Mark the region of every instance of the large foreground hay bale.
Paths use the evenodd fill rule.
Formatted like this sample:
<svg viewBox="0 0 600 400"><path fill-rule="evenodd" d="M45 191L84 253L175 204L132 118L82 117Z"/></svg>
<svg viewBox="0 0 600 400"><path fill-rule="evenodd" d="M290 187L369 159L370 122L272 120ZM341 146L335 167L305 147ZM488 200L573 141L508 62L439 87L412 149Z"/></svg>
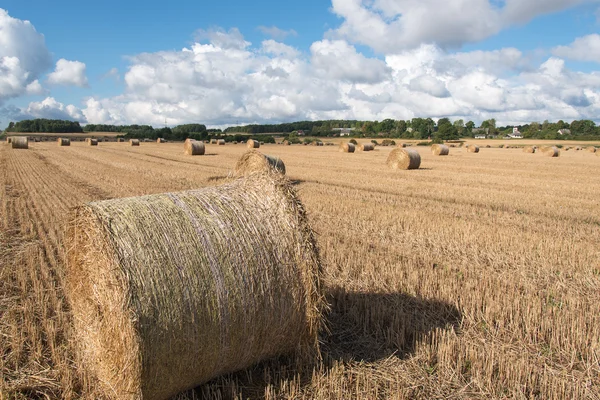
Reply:
<svg viewBox="0 0 600 400"><path fill-rule="evenodd" d="M467 146L467 151L470 153L479 153L480 149L479 146L472 144Z"/></svg>
<svg viewBox="0 0 600 400"><path fill-rule="evenodd" d="M540 150L543 154L549 157L559 157L560 153L560 150L555 146L548 146L546 147L542 147Z"/></svg>
<svg viewBox="0 0 600 400"><path fill-rule="evenodd" d="M374 144L370 143L361 143L356 146L356 150L361 151L373 151L375 147Z"/></svg>
<svg viewBox="0 0 600 400"><path fill-rule="evenodd" d="M260 142L252 139L249 139L246 144L247 144L247 148L252 149L260 148Z"/></svg>
<svg viewBox="0 0 600 400"><path fill-rule="evenodd" d="M528 153L532 153L532 154L536 152L536 148L532 146L527 146L523 148L523 152Z"/></svg>
<svg viewBox="0 0 600 400"><path fill-rule="evenodd" d="M140 142L139 139L130 139L130 145L133 146L140 146Z"/></svg>
<svg viewBox="0 0 600 400"><path fill-rule="evenodd" d="M590 146L586 148L586 151L593 153L596 153L597 150L596 147L592 146Z"/></svg>
<svg viewBox="0 0 600 400"><path fill-rule="evenodd" d="M70 146L70 139L68 138L58 138L57 141L58 146Z"/></svg>
<svg viewBox="0 0 600 400"><path fill-rule="evenodd" d="M435 144L431 146L432 153L433 155L440 156L444 156L449 154L449 147L445 145L441 144Z"/></svg>
<svg viewBox="0 0 600 400"><path fill-rule="evenodd" d="M12 137L11 144L12 148L15 149L28 149L28 145L29 141L27 137Z"/></svg>
<svg viewBox="0 0 600 400"><path fill-rule="evenodd" d="M217 142L218 145L225 145L226 143L224 139L219 139Z"/></svg>
<svg viewBox="0 0 600 400"><path fill-rule="evenodd" d="M341 143L339 149L340 152L350 153L354 153L355 151L355 145L351 143L347 142L343 142L345 143Z"/></svg>
<svg viewBox="0 0 600 400"><path fill-rule="evenodd" d="M221 186L188 191L90 203L75 210L68 227L67 242L66 292L74 317L76 348L79 362L100 392L97 397L113 399L164 399L223 374L246 368L266 358L296 351L300 356L316 355L323 300L319 280L321 268L313 232L308 225L304 209L288 180L276 174L256 174Z"/></svg>
<svg viewBox="0 0 600 400"><path fill-rule="evenodd" d="M421 163L421 159L420 155L417 151L413 149L403 148L395 148L389 155L387 159L387 164L390 168L395 169L410 170L419 168Z"/></svg>
<svg viewBox="0 0 600 400"><path fill-rule="evenodd" d="M250 150L245 153L242 156L237 162L233 172L233 176L244 176L258 172L276 172L285 175L286 171L284 162L278 157L266 155L256 150Z"/></svg>
<svg viewBox="0 0 600 400"><path fill-rule="evenodd" d="M200 155L204 155L205 153L205 144L201 141L196 141L192 139L186 139L185 143L184 144L184 151L186 155L192 155L190 156Z"/></svg>
<svg viewBox="0 0 600 400"><path fill-rule="evenodd" d="M98 139L96 139L88 138L87 141L88 145L91 146L97 146L98 144Z"/></svg>

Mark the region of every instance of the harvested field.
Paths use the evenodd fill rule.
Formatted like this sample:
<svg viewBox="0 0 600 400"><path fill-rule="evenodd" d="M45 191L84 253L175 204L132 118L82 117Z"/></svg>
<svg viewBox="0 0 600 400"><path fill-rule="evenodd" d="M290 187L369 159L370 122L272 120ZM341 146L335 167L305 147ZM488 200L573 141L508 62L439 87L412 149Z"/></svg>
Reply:
<svg viewBox="0 0 600 400"><path fill-rule="evenodd" d="M214 398L261 399L473 399L535 398L544 399L598 399L600 390L600 158L585 152L566 151L557 158L525 153L520 149L487 149L476 157L459 148L445 157L434 156L428 147L413 147L421 156L421 168L405 173L384 167L392 147L379 147L364 156L339 153L337 147L276 146L277 155L285 162L286 172L304 204L319 246L323 265L323 287L330 305L327 330L321 333L322 364L306 365L291 357L278 357L240 372L219 377L178 399ZM189 157L182 153L181 143L148 143L134 148L113 142L93 148L80 141L65 147L45 142L31 143L27 152L0 145L0 354L0 399L50 398L94 399L92 380L81 375L74 362L72 316L65 295L65 230L70 208L92 201L203 188L223 182L247 148L243 146L214 146L206 157Z"/></svg>

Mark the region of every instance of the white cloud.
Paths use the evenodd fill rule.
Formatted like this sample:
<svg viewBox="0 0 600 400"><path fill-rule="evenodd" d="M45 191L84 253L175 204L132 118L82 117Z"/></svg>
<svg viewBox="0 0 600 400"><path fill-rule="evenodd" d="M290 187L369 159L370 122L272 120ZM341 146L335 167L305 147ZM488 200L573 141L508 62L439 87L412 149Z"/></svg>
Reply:
<svg viewBox="0 0 600 400"><path fill-rule="evenodd" d="M578 61L588 61L600 63L600 34L593 34L575 39L569 46L558 46L552 49L552 53L557 56Z"/></svg>
<svg viewBox="0 0 600 400"><path fill-rule="evenodd" d="M42 92L41 87L37 80L41 74L51 66L51 56L46 47L43 35L39 34L30 22L13 18L8 15L7 11L0 8L0 105L6 100L20 96L27 93Z"/></svg>
<svg viewBox="0 0 600 400"><path fill-rule="evenodd" d="M88 87L88 81L86 75L86 66L84 63L77 61L71 61L64 59L59 59L56 64L56 67L54 71L48 75L48 83L55 85L69 85L81 87Z"/></svg>
<svg viewBox="0 0 600 400"><path fill-rule="evenodd" d="M85 117L79 108L78 108L73 105L65 105L59 102L52 97L46 97L43 101L37 102L31 102L26 108L20 109L14 106L10 106L0 110L0 114L5 116L12 121L17 121L27 119L39 118L58 119L85 122Z"/></svg>
<svg viewBox="0 0 600 400"><path fill-rule="evenodd" d="M330 34L349 40L351 42L364 44L382 53L392 53L419 46L424 43L433 43L444 48L458 47L466 43L479 41L496 34L504 28L516 24L528 22L537 16L562 10L582 3L593 2L598 0L505 0L501 2L494 0L459 0L453 1L439 0L332 0L332 11L343 19L342 25Z"/></svg>
<svg viewBox="0 0 600 400"><path fill-rule="evenodd" d="M259 26L258 29L260 31L264 34L274 39L279 40L283 40L289 36L297 36L297 32L292 29L288 30L284 30L279 28L275 26L268 27L264 26Z"/></svg>

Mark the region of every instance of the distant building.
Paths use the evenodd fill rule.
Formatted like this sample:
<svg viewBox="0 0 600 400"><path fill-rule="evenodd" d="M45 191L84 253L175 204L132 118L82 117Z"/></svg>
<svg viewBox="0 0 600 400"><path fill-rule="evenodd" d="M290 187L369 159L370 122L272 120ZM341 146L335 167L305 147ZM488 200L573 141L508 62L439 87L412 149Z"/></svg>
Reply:
<svg viewBox="0 0 600 400"><path fill-rule="evenodd" d="M507 135L511 138L516 139L522 139L523 137L522 133L519 131L518 127L514 127L513 130L512 134Z"/></svg>
<svg viewBox="0 0 600 400"><path fill-rule="evenodd" d="M297 133L298 136L305 136L305 132L302 130L298 130Z"/></svg>
<svg viewBox="0 0 600 400"><path fill-rule="evenodd" d="M472 130L475 139L486 139L488 136L489 132L489 128L475 128Z"/></svg>
<svg viewBox="0 0 600 400"><path fill-rule="evenodd" d="M571 130L569 129L559 129L558 132L560 135L569 135L571 134Z"/></svg>
<svg viewBox="0 0 600 400"><path fill-rule="evenodd" d="M332 131L337 132L339 132L339 136L348 136L352 133L351 132L355 130L355 128L333 128Z"/></svg>

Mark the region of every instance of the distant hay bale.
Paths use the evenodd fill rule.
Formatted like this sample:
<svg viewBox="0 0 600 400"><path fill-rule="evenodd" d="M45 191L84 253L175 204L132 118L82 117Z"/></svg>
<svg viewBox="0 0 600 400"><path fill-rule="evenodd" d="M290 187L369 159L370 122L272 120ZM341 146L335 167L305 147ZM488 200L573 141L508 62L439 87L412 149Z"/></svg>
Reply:
<svg viewBox="0 0 600 400"><path fill-rule="evenodd" d="M245 176L253 173L262 172L276 172L285 175L286 171L284 162L278 157L267 155L252 149L243 154L241 158L238 161L233 172L233 176Z"/></svg>
<svg viewBox="0 0 600 400"><path fill-rule="evenodd" d="M467 146L467 151L470 153L479 153L480 149L479 146L471 144Z"/></svg>
<svg viewBox="0 0 600 400"><path fill-rule="evenodd" d="M260 148L260 142L252 139L249 139L247 142L247 148L251 149L255 149Z"/></svg>
<svg viewBox="0 0 600 400"><path fill-rule="evenodd" d="M91 138L87 139L87 142L89 146L97 146L98 144L98 139L94 139Z"/></svg>
<svg viewBox="0 0 600 400"><path fill-rule="evenodd" d="M70 146L70 139L66 138L58 138L57 140L58 146Z"/></svg>
<svg viewBox="0 0 600 400"><path fill-rule="evenodd" d="M215 139L211 139L210 142L210 144L217 144L217 140Z"/></svg>
<svg viewBox="0 0 600 400"><path fill-rule="evenodd" d="M421 163L421 159L420 155L417 151L413 149L403 148L395 148L389 155L386 162L389 167L393 169L398 169L407 170L418 169Z"/></svg>
<svg viewBox="0 0 600 400"><path fill-rule="evenodd" d="M402 143L401 146L402 148L406 148L407 147L407 143Z"/></svg>
<svg viewBox="0 0 600 400"><path fill-rule="evenodd" d="M288 141L288 140L284 140L283 139L282 144L288 146L292 144Z"/></svg>
<svg viewBox="0 0 600 400"><path fill-rule="evenodd" d="M157 143L166 143L166 140L163 138L157 138Z"/></svg>
<svg viewBox="0 0 600 400"><path fill-rule="evenodd" d="M555 146L548 146L546 147L542 147L540 150L543 154L549 157L559 157L560 153L560 150Z"/></svg>
<svg viewBox="0 0 600 400"><path fill-rule="evenodd" d="M345 143L341 143L339 149L340 152L350 153L354 153L355 151L355 145L351 143L347 142L343 142Z"/></svg>
<svg viewBox="0 0 600 400"><path fill-rule="evenodd" d="M225 145L226 143L224 139L219 139L217 142L218 145Z"/></svg>
<svg viewBox="0 0 600 400"><path fill-rule="evenodd" d="M361 143L356 146L356 150L361 151L373 151L375 147L372 143Z"/></svg>
<svg viewBox="0 0 600 400"><path fill-rule="evenodd" d="M433 155L440 156L444 156L449 154L449 147L445 145L441 144L435 144L431 146L432 153Z"/></svg>
<svg viewBox="0 0 600 400"><path fill-rule="evenodd" d="M126 140L123 138L117 138L117 142L123 142Z"/></svg>
<svg viewBox="0 0 600 400"><path fill-rule="evenodd" d="M12 137L11 141L11 145L13 149L28 149L28 145L29 141L27 137Z"/></svg>
<svg viewBox="0 0 600 400"><path fill-rule="evenodd" d="M140 146L140 142L139 139L130 139L130 145L133 146Z"/></svg>
<svg viewBox="0 0 600 400"><path fill-rule="evenodd" d="M592 146L590 146L586 148L586 151L593 153L596 153L597 150L596 147Z"/></svg>
<svg viewBox="0 0 600 400"><path fill-rule="evenodd" d="M536 152L536 149L532 146L527 146L523 148L523 152L527 153L531 153L532 154Z"/></svg>
<svg viewBox="0 0 600 400"><path fill-rule="evenodd" d="M576 147L575 148L576 151L581 151L582 149L582 147L578 146Z"/></svg>
<svg viewBox="0 0 600 400"><path fill-rule="evenodd" d="M486 145L485 148L491 148L491 145Z"/></svg>
<svg viewBox="0 0 600 400"><path fill-rule="evenodd" d="M318 332L322 322L323 297L320 281L321 267L316 242L303 207L289 181L276 174L256 174L220 186L188 191L89 203L74 210L67 231L66 294L73 314L76 361L97 389L99 398L116 399L165 399L227 373L250 367L264 359L294 352L305 361L312 361L318 354Z"/></svg>
<svg viewBox="0 0 600 400"><path fill-rule="evenodd" d="M317 141L316 144L316 146L324 146L324 143L321 141Z"/></svg>
<svg viewBox="0 0 600 400"><path fill-rule="evenodd" d="M197 155L204 155L205 153L205 144L201 141L196 141L192 139L186 139L185 143L184 144L184 151L186 155L194 156Z"/></svg>

